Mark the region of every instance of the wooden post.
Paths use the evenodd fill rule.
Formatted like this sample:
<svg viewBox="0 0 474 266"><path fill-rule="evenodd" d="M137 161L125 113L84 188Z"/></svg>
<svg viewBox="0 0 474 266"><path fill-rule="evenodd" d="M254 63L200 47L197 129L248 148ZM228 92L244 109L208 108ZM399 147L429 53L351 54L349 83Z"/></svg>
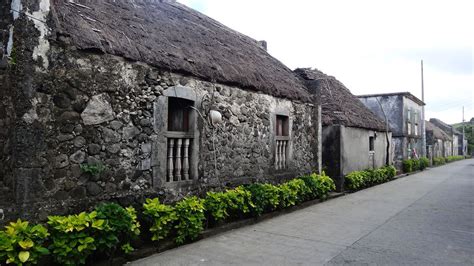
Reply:
<svg viewBox="0 0 474 266"><path fill-rule="evenodd" d="M167 140L169 141L168 150L168 182L173 182L174 180L173 174L174 166L173 161L174 155L173 157L174 143L174 139L170 138Z"/></svg>
<svg viewBox="0 0 474 266"><path fill-rule="evenodd" d="M185 140L184 138L184 144L183 163L183 179L185 180L189 180L189 151L190 139L186 138Z"/></svg>

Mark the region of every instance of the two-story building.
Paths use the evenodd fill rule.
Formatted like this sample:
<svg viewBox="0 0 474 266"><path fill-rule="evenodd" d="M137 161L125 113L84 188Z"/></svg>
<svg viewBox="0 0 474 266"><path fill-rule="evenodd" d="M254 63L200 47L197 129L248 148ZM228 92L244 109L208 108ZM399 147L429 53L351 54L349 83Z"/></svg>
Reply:
<svg viewBox="0 0 474 266"><path fill-rule="evenodd" d="M367 107L381 119L387 122L392 131L392 136L393 158L397 167L401 167L401 162L405 159L411 158L414 156L421 156L423 148L423 134L422 129L423 125L422 112L425 103L415 96L408 92L398 92L394 93L363 95L357 96L361 101Z"/></svg>

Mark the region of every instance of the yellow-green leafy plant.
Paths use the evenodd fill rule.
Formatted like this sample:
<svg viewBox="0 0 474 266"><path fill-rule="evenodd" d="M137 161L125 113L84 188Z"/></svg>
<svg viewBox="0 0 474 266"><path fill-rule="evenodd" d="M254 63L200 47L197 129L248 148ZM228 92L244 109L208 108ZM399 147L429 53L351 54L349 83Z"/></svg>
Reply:
<svg viewBox="0 0 474 266"><path fill-rule="evenodd" d="M265 212L269 212L275 210L279 206L280 202L279 191L279 187L271 184L252 184L247 186L244 188L251 193L253 206L251 209L252 215L259 216Z"/></svg>
<svg viewBox="0 0 474 266"><path fill-rule="evenodd" d="M152 220L152 226L150 227L150 231L152 234L152 241L158 241L164 239L169 236L173 228L175 222L178 218L174 207L160 203L158 197L153 199L146 199L146 203L142 206L144 207L143 213Z"/></svg>
<svg viewBox="0 0 474 266"><path fill-rule="evenodd" d="M139 235L139 228L140 224L138 223L135 209L133 207L129 207L126 209L115 203L102 203L95 208L97 214L97 218L104 220L103 230L98 231L96 238L97 246L98 249L107 253L110 257L114 256L116 250L119 245L121 245L121 249L127 253L133 250L129 240Z"/></svg>
<svg viewBox="0 0 474 266"><path fill-rule="evenodd" d="M235 218L239 218L250 212L250 210L253 206L251 193L242 186L232 189L227 190L224 192L208 192L204 200L204 206L207 216L211 222L217 222L226 220L230 217Z"/></svg>
<svg viewBox="0 0 474 266"><path fill-rule="evenodd" d="M175 242L178 244L182 244L187 241L191 241L196 239L199 235L203 229L204 219L205 219L204 210L203 200L202 200L194 196L192 197L188 197L178 202L175 206L175 210L177 218L175 226L176 232Z"/></svg>
<svg viewBox="0 0 474 266"><path fill-rule="evenodd" d="M55 260L62 265L81 265L86 263L86 259L96 250L98 244L95 238L105 227L105 220L97 218L97 212L95 211L89 213L83 212L77 215L61 216L48 216L48 224L50 228L51 236L51 244L49 248L52 253Z"/></svg>
<svg viewBox="0 0 474 266"><path fill-rule="evenodd" d="M39 259L43 256L49 254L49 250L43 245L49 235L48 230L43 226L39 224L37 225L30 225L28 221L23 221L19 219L15 222L10 222L10 224L6 226L4 231L0 231L0 264L10 264L12 263L17 265L32 264L37 264Z"/></svg>

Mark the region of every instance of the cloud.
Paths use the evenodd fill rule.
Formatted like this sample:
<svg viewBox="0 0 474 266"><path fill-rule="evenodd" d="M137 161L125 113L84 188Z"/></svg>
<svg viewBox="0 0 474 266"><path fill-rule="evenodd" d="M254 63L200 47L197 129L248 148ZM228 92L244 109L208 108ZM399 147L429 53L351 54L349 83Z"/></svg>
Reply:
<svg viewBox="0 0 474 266"><path fill-rule="evenodd" d="M472 5L470 0L454 0L449 2L432 0L400 0L396 1L342 0L329 1L307 0L284 1L280 0L177 0L192 7L234 29L257 40L267 40L269 53L291 68L302 67L315 67L326 73L334 76L342 82L355 94L378 93L402 91L409 91L421 98L420 60L424 58L427 118L438 117L449 123L459 122L460 117L456 112L462 105L466 106L466 117L474 117L474 111L472 107L474 86L472 72L474 46L471 27L474 23L471 12ZM455 106L448 110L441 110L449 106Z"/></svg>

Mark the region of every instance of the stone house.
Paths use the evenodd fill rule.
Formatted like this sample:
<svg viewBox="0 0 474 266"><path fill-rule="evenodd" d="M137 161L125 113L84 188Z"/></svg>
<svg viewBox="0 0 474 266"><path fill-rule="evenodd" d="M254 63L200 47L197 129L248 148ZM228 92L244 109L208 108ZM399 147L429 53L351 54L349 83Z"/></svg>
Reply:
<svg viewBox="0 0 474 266"><path fill-rule="evenodd" d="M452 139L451 149L448 156L455 156L459 155L463 156L467 155L467 141L465 137L465 136L451 125L447 124L439 119L433 118L432 117L429 121L438 127L451 137Z"/></svg>
<svg viewBox="0 0 474 266"><path fill-rule="evenodd" d="M87 208L102 200L115 200L124 204L139 203L147 196L158 196L169 202L189 194L200 194L210 189L258 181L278 182L302 174L320 170L319 109L299 78L288 68L270 55L258 42L227 27L194 10L173 1L77 1L32 1L8 0L0 5L3 15L2 28L8 29L1 40L7 66L1 69L0 142L0 186L2 190L0 205L8 219L17 216L43 219L51 213L65 213Z"/></svg>
<svg viewBox="0 0 474 266"><path fill-rule="evenodd" d="M434 124L428 121L425 121L426 131L427 155L431 162L433 158L440 157L446 157L451 152L452 148L451 149L452 138L446 133L441 129Z"/></svg>
<svg viewBox="0 0 474 266"><path fill-rule="evenodd" d="M302 79L311 93L316 96L315 99L320 99L320 103L315 103L321 106L322 142L322 160L323 170L334 179L338 190L342 190L344 186L344 176L354 171L378 168L391 164L391 142L392 134L389 127L366 107L339 81L335 78L315 69L301 68L294 70Z"/></svg>
<svg viewBox="0 0 474 266"><path fill-rule="evenodd" d="M405 159L411 158L416 151L417 156L422 156L423 146L423 142L422 121L422 108L426 104L409 92L400 92L398 93L374 94L357 96L363 104L367 107L381 119L387 120L392 132L393 154L393 159L397 168L401 168L401 162Z"/></svg>

